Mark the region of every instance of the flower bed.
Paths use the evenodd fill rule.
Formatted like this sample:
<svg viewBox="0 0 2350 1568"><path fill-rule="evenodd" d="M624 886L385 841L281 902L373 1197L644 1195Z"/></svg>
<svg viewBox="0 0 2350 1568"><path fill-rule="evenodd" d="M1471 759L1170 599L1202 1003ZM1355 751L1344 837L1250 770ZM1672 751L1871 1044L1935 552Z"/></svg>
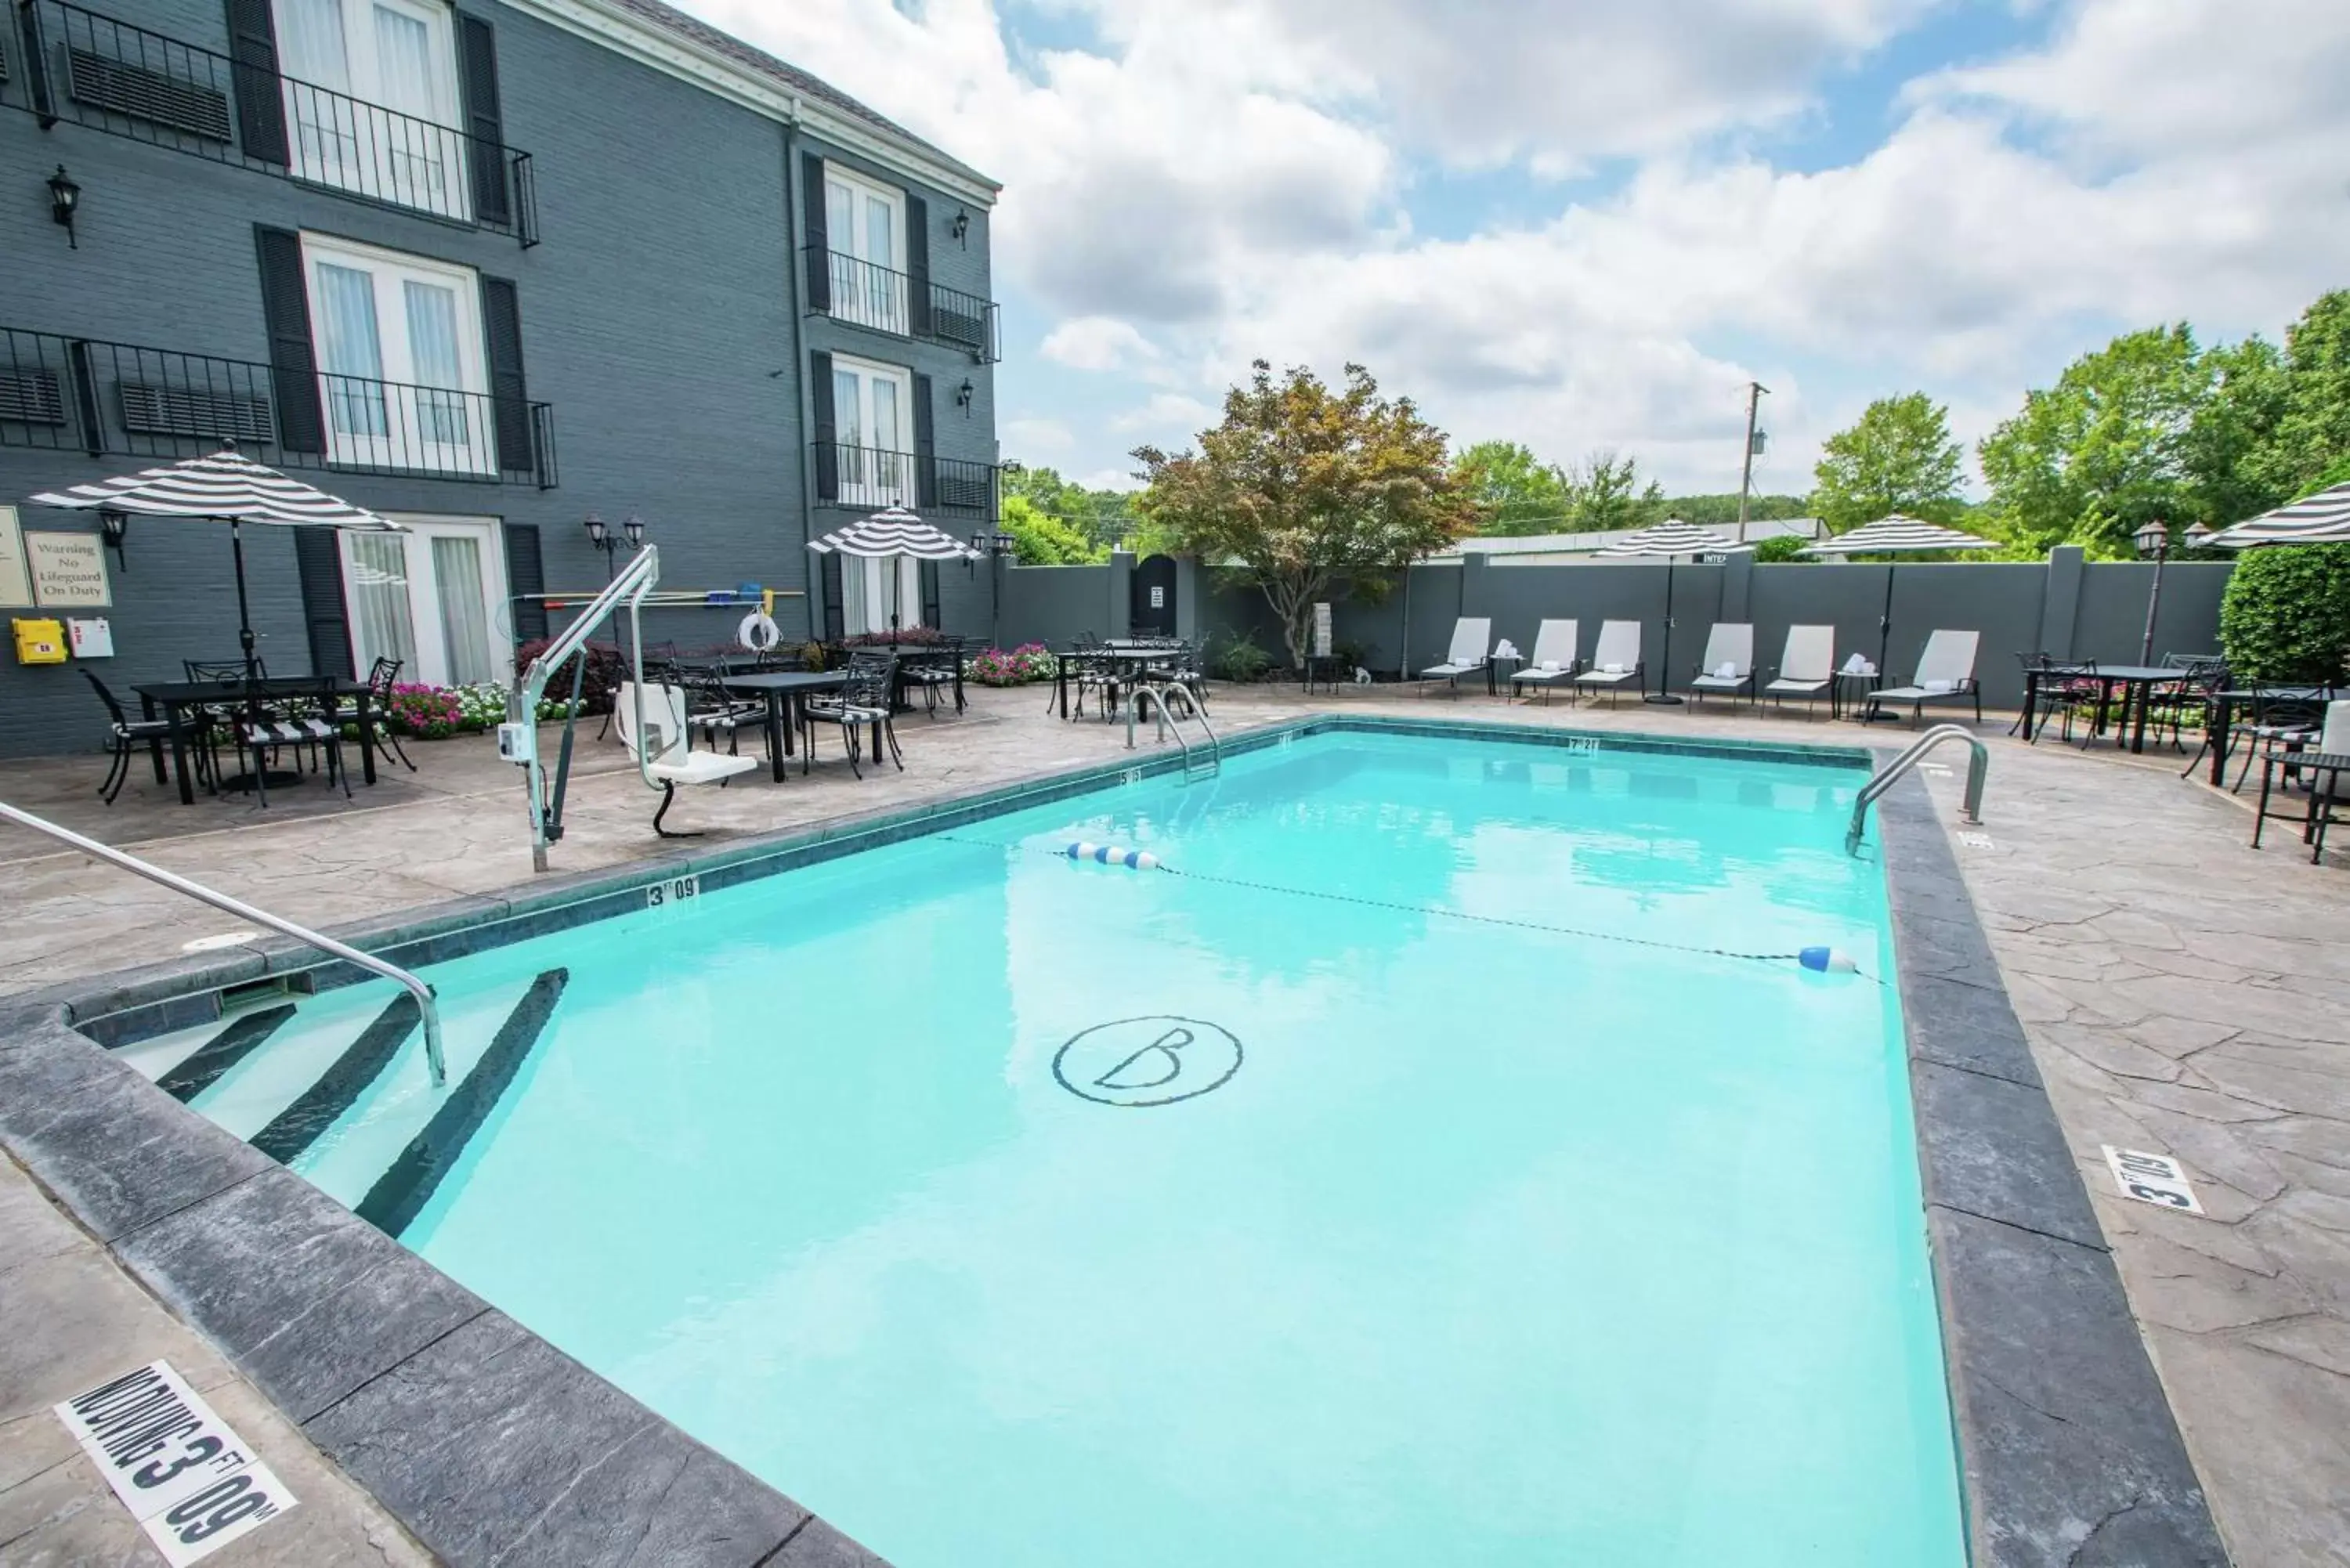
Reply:
<svg viewBox="0 0 2350 1568"><path fill-rule="evenodd" d="M982 684L995 687L1008 687L1054 679L1057 666L1055 658L1043 644L1031 642L1010 651L991 648L971 658L966 670L971 678Z"/></svg>
<svg viewBox="0 0 2350 1568"><path fill-rule="evenodd" d="M433 740L492 730L506 717L506 690L494 681L452 688L404 683L393 686L387 715L390 727L400 736ZM568 699L541 701L536 717L542 722L562 720L569 711Z"/></svg>

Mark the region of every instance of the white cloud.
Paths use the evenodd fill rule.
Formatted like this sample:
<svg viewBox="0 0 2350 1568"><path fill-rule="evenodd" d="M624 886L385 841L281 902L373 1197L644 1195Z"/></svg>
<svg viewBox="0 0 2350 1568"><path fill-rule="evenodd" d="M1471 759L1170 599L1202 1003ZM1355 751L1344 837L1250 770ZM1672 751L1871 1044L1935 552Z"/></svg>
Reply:
<svg viewBox="0 0 2350 1568"><path fill-rule="evenodd" d="M1046 358L1077 370L1109 371L1157 358L1159 351L1132 325L1111 317L1079 317L1060 323L1044 340L1039 352Z"/></svg>
<svg viewBox="0 0 2350 1568"><path fill-rule="evenodd" d="M1717 132L1815 109L1818 81L1919 15L1929 0L1500 0L1467 5L1393 0L1075 0L1107 40L1104 52L1047 51L1013 62L989 0L932 0L914 16L879 0L703 0L711 17L821 73L1008 182L993 229L999 275L1044 314L1045 362L1005 369L1073 430L1074 461L1107 463L1138 439L1185 444L1253 357L1336 369L1357 358L1462 439L1506 434L1561 461L1613 445L1680 487L1734 485L1746 380L1768 382L1774 446L1765 475L1804 488L1816 441L1875 394L1925 387L1972 433L2116 328L2187 317L2209 337L2278 327L2319 291L2345 282L2350 219L2341 153L2350 140L2350 9L2336 0L2074 0L2052 14L2044 45L1911 82L1882 144L1838 167L1796 172L1723 145ZM1550 171L1616 155L1638 161L1620 191L1561 205L1552 220L1447 240L1415 234L1401 208L1404 176L1431 161ZM1069 376L1117 375L1156 395L1124 407Z"/></svg>
<svg viewBox="0 0 2350 1568"><path fill-rule="evenodd" d="M1076 444L1076 435L1066 422L1056 419L1038 417L1013 417L1003 420L999 426L1000 445L1006 453L1012 455L1054 456L1072 451Z"/></svg>

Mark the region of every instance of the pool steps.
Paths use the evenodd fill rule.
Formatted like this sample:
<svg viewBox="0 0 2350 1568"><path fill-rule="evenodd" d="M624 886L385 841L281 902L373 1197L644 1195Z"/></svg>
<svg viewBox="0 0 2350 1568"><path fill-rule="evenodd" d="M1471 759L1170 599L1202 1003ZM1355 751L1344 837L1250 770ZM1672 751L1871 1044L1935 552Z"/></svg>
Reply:
<svg viewBox="0 0 2350 1568"><path fill-rule="evenodd" d="M442 1003L450 1088L435 1092L417 1041L420 1010L411 996L369 985L252 1008L203 1026L157 1037L120 1050L121 1058L182 1102L293 1170L395 1238L428 1204L541 1040L569 977L559 967Z"/></svg>

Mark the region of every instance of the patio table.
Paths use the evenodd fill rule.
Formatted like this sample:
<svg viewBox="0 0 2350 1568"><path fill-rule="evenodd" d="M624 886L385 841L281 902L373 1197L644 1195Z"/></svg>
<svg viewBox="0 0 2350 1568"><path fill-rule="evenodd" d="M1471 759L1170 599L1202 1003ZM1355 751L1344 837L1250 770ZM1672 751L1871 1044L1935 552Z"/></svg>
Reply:
<svg viewBox="0 0 2350 1568"><path fill-rule="evenodd" d="M190 718L200 709L231 707L249 701L303 697L326 697L339 704L348 700L355 707L365 783L371 785L378 782L370 719L373 692L368 683L341 677L304 676L152 683L135 686L145 719L155 720L160 709L168 727L172 774L166 775L162 740L148 743L158 783L176 781L182 804L193 805L194 795L186 747L196 732Z"/></svg>
<svg viewBox="0 0 2350 1568"><path fill-rule="evenodd" d="M2213 694L2209 701L2206 747L2211 757L2208 781L2215 787L2224 787L2229 737L2231 733L2235 711L2240 705L2272 701L2315 704L2331 701L2336 692L2330 685L2270 685L2224 691Z"/></svg>
<svg viewBox="0 0 2350 1568"><path fill-rule="evenodd" d="M2035 740L2038 725L2030 722L2037 710L2037 693L2043 680L2096 680L2100 689L2097 717L2091 734L2103 733L2106 712L2116 687L2122 690L2122 711L2116 731L2130 731L2129 750L2134 753L2143 753L2147 722L2156 687L2186 682L2193 672L2173 667L2080 663L2030 668L2025 673L2026 742Z"/></svg>
<svg viewBox="0 0 2350 1568"><path fill-rule="evenodd" d="M725 677L725 686L730 692L756 693L765 704L764 720L774 780L781 783L786 776L785 759L794 750L793 737L801 719L808 693L839 690L846 680L844 670L824 671L768 671ZM873 727L873 760L880 762L882 741L878 725Z"/></svg>
<svg viewBox="0 0 2350 1568"><path fill-rule="evenodd" d="M1109 639L1100 644L1056 651L1055 685L1059 716L1066 721L1069 718L1068 682L1073 667L1087 659L1105 659L1111 662L1120 676L1182 657L1187 649L1180 644Z"/></svg>

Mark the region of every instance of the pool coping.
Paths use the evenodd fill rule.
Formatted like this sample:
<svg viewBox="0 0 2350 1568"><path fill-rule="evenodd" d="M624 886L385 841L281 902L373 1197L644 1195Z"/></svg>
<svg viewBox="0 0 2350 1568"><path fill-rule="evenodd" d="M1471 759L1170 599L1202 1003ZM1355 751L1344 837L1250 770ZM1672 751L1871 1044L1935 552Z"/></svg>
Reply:
<svg viewBox="0 0 2350 1568"><path fill-rule="evenodd" d="M885 1568L880 1560L523 1327L296 1176L162 1093L104 1047L217 1017L223 991L269 984L317 992L366 977L294 943L275 941L84 980L0 1001L0 1140L125 1268L202 1333L425 1544L457 1568L504 1560ZM2202 1493L1931 799L1914 774L1881 798L1879 815L1925 1210L1972 1563L1981 1565L2225 1565ZM432 963L645 908L649 889L691 876L705 891L1183 767L1180 755L1155 754L1039 774L971 794L539 881L503 897L468 897L333 929L329 934L406 965ZM1222 749L1238 755L1332 732L1404 733L1546 745L1573 754L1613 751L1869 767L1887 755L1869 747L1675 738L1463 720L1326 713L1236 733Z"/></svg>

